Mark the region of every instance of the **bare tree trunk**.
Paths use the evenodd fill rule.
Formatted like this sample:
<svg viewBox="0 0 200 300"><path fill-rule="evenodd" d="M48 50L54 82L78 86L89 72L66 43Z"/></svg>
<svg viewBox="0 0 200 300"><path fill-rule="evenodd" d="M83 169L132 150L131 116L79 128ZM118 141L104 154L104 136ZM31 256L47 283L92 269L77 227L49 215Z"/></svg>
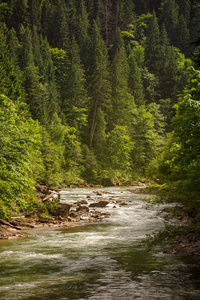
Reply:
<svg viewBox="0 0 200 300"><path fill-rule="evenodd" d="M92 122L91 127L90 135L90 139L89 146L91 150L92 146L94 135L96 128L96 117L97 111L98 101L96 101L94 110Z"/></svg>
<svg viewBox="0 0 200 300"><path fill-rule="evenodd" d="M119 1L117 1L116 8L115 23L115 32L117 30L119 22Z"/></svg>

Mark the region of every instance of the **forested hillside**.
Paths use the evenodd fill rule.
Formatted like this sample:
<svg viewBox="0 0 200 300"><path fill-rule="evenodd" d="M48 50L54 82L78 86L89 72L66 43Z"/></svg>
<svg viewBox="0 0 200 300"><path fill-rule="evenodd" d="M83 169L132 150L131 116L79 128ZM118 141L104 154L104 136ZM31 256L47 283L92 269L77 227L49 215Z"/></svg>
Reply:
<svg viewBox="0 0 200 300"><path fill-rule="evenodd" d="M200 181L198 171L200 166L199 159L200 112L199 108L200 90L200 75L198 69L200 65L199 43L200 25L200 7L197 0L26 0L2 0L0 6L0 197L1 217L5 217L8 209L18 207L24 209L33 196L33 185L37 183L56 186L75 184L84 182L107 185L147 177L155 179L160 175L161 180L188 180L192 175L197 186Z"/></svg>

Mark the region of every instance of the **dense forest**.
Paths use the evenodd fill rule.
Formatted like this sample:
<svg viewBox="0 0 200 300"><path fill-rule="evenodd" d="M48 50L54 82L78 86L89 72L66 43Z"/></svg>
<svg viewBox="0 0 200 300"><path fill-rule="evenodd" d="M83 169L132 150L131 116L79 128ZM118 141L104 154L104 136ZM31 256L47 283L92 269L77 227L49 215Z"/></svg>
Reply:
<svg viewBox="0 0 200 300"><path fill-rule="evenodd" d="M6 218L10 210L27 209L34 197L33 185L37 183L52 186L62 186L89 183L107 185L124 183L146 178L172 185L174 190L178 189L184 191L184 195L189 195L193 207L198 204L200 188L200 70L200 6L196 0L45 0L2 0L0 4L0 175L0 218Z"/></svg>

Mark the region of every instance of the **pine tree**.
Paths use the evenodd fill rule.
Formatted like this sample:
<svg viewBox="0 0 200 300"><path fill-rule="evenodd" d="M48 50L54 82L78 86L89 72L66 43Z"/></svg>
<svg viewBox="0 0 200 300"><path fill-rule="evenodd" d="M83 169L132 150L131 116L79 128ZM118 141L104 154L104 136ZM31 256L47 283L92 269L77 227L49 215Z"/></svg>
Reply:
<svg viewBox="0 0 200 300"><path fill-rule="evenodd" d="M51 46L56 47L67 50L68 49L69 41L69 26L67 16L68 16L67 9L66 5L64 0L57 0L54 5L52 2L50 8L48 5L47 9L48 7L49 16L44 14L43 19L46 19L44 24L47 24L45 32L49 41Z"/></svg>
<svg viewBox="0 0 200 300"><path fill-rule="evenodd" d="M141 69L139 68L136 60L134 54L131 54L128 59L130 72L129 73L129 78L128 85L132 95L133 95L135 102L138 105L144 104L144 89L142 81Z"/></svg>
<svg viewBox="0 0 200 300"><path fill-rule="evenodd" d="M125 30L129 24L134 24L136 20L135 6L134 1L124 0L116 0L115 9L115 23L116 31L119 26L122 29L120 30Z"/></svg>
<svg viewBox="0 0 200 300"><path fill-rule="evenodd" d="M40 41L37 31L37 27L35 26L33 26L32 38L33 52L35 66L39 67L40 71L42 67L42 60L40 45Z"/></svg>
<svg viewBox="0 0 200 300"><path fill-rule="evenodd" d="M79 46L80 50L80 57L85 69L87 68L87 64L89 52L89 41L90 39L89 34L89 30L90 26L89 21L87 10L84 0L82 0L80 4L78 11L77 9L78 18L77 16L78 22L77 29L75 33L76 34L75 37Z"/></svg>
<svg viewBox="0 0 200 300"><path fill-rule="evenodd" d="M27 4L28 8L27 9L29 17L28 19L29 19L30 24L30 28L33 28L35 26L39 31L41 28L41 1L37 0L27 0Z"/></svg>
<svg viewBox="0 0 200 300"><path fill-rule="evenodd" d="M39 75L38 68L35 66L34 61L32 42L32 36L30 31L27 27L25 30L21 26L21 61L20 59L21 66L23 73L23 85L26 91L27 95L27 102L31 111L33 118L38 119L42 118L41 117L40 105L39 86Z"/></svg>
<svg viewBox="0 0 200 300"><path fill-rule="evenodd" d="M178 18L177 29L177 34L175 46L179 48L183 54L189 55L190 45L189 46L190 35L189 30L187 26L187 22L183 15L180 15L179 20Z"/></svg>
<svg viewBox="0 0 200 300"><path fill-rule="evenodd" d="M184 19L185 19L187 24L188 24L190 20L191 6L191 2L193 1L187 0L176 0L177 5L178 3L179 9L179 15L183 15Z"/></svg>
<svg viewBox="0 0 200 300"><path fill-rule="evenodd" d="M134 100L132 96L128 92L128 66L127 59L124 47L121 47L116 53L112 64L110 68L112 87L112 111L110 115L110 120L109 125L110 129L113 129L114 125L126 126L129 122L129 113L131 109L134 104Z"/></svg>
<svg viewBox="0 0 200 300"><path fill-rule="evenodd" d="M7 1L9 8L9 15L8 13L6 22L9 29L13 28L17 31L18 33L22 24L25 28L28 24L28 17L27 13L28 5L27 0L9 0Z"/></svg>
<svg viewBox="0 0 200 300"><path fill-rule="evenodd" d="M179 9L179 8L175 0L163 0L161 4L161 14L160 21L165 24L169 39L173 45L176 41L176 30L178 21Z"/></svg>
<svg viewBox="0 0 200 300"><path fill-rule="evenodd" d="M13 27L12 29L8 31L8 39L7 41L9 48L12 59L15 65L18 65L19 63L19 59L20 45L19 41L17 37L16 31L15 31Z"/></svg>
<svg viewBox="0 0 200 300"><path fill-rule="evenodd" d="M22 87L22 82L21 73L17 65L17 57L10 51L10 47L13 43L18 49L18 44L16 40L9 36L9 45L7 45L7 39L8 31L5 24L1 23L0 24L0 93L5 95L11 99L16 102L21 96L21 101L24 100L25 96L24 90Z"/></svg>
<svg viewBox="0 0 200 300"><path fill-rule="evenodd" d="M73 37L71 45L70 54L70 58L69 56L70 61L68 73L68 79L69 77L68 84L68 98L69 96L71 106L83 107L87 106L86 101L85 78L84 73L83 65L81 64L78 45L74 37Z"/></svg>
<svg viewBox="0 0 200 300"><path fill-rule="evenodd" d="M145 53L146 62L150 72L156 75L157 73L157 67L158 69L157 63L159 52L159 46L160 32L157 18L155 13L154 11L152 17L149 21L148 29L147 34L146 42Z"/></svg>
<svg viewBox="0 0 200 300"><path fill-rule="evenodd" d="M92 62L90 70L92 75L91 74L91 79L89 89L89 97L91 97L89 118L90 130L89 146L91 148L93 144L93 140L97 124L97 112L99 107L107 114L110 107L111 101L111 86L109 78L108 65L108 61L107 50L104 42L101 36L100 31L96 23L94 21L93 29L93 33L91 41L91 50Z"/></svg>

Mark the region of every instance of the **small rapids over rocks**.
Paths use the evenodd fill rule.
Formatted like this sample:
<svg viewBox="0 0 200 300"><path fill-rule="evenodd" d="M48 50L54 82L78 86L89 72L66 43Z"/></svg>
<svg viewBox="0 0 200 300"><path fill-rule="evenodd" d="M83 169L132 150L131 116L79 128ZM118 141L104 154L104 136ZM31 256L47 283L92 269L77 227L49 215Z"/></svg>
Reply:
<svg viewBox="0 0 200 300"><path fill-rule="evenodd" d="M73 203L82 200L87 200L88 204L94 203L94 199L109 201L105 208L97 208L109 217L92 223L81 220L78 226L67 228L35 228L28 232L28 237L15 240L0 240L0 299L5 300L17 299L32 300L54 300L58 299L103 300L148 300L153 299L180 300L200 299L200 258L196 256L163 254L163 249L158 247L149 252L144 242L147 235L155 233L164 226L164 221L158 213L160 208L153 206L147 208L141 198L151 196L138 194L131 192L131 188L123 187L101 188L102 193L97 193L97 189L92 188L78 189L67 189L61 191L61 202L71 204L73 210Z"/></svg>

